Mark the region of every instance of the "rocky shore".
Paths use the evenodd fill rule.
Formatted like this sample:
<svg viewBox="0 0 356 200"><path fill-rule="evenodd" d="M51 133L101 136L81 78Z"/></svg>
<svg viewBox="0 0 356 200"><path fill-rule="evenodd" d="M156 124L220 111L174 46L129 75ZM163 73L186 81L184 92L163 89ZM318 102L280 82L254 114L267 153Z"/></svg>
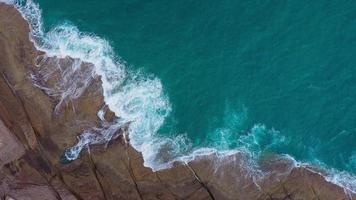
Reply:
<svg viewBox="0 0 356 200"><path fill-rule="evenodd" d="M14 7L0 3L0 197L7 200L40 199L44 200L61 199L69 200L120 199L188 199L194 200L205 199L238 199L242 200L255 199L321 199L329 200L356 199L356 195L335 184L329 182L321 175L306 167L296 167L293 162L273 156L262 163L265 176L261 177L252 176L245 167L248 158L241 152L223 156L216 153L197 157L189 163L175 163L172 168L154 172L149 168L144 167L142 155L131 147L128 139L129 135L123 128L118 129L113 140L105 145L90 146L90 151L83 151L78 159L72 162L63 162L62 156L64 151L75 144L80 133L92 127L100 127L102 122L96 114L105 106L103 98L100 77L93 77L89 82L89 86L76 100L63 102L58 109L59 98L54 95L48 95L45 89L37 86L52 86L60 76L60 71L55 64L59 62L70 63L75 61L71 58L47 58L44 53L37 50L29 38L29 24ZM106 109L105 120L108 124L116 118L111 111ZM87 63L82 63L80 67L83 73L91 66ZM43 77L43 70L51 70L52 76L49 78ZM35 82L32 77L37 77Z"/></svg>

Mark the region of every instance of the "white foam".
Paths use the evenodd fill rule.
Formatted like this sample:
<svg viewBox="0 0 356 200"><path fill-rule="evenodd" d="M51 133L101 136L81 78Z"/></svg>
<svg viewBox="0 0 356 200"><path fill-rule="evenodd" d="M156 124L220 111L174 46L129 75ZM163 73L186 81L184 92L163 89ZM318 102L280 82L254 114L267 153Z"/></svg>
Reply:
<svg viewBox="0 0 356 200"><path fill-rule="evenodd" d="M142 152L145 166L150 167L154 170L158 170L170 167L173 161L189 162L200 156L214 154L224 157L245 150L254 157L253 152L260 152L262 148L259 143L260 137L265 135L266 130L263 125L258 125L253 128L250 134L245 137L241 137L239 142L243 144L245 149L228 150L224 151L213 148L200 148L185 156L179 156L181 152L187 151L191 145L185 135L169 138L158 137L157 132L171 111L171 107L168 99L164 94L160 79L137 72L128 70L123 62L114 53L109 43L105 40L94 35L81 32L74 26L70 24L62 24L45 33L42 26L41 11L38 5L30 0L0 0L0 2L14 5L28 21L31 26L30 38L38 49L46 52L48 56L62 58L69 56L76 59L80 63L85 62L92 63L94 67L90 76L93 77L97 75L101 76L105 102L116 115L120 117L116 124L112 124L98 128L94 127L85 131L78 138L78 143L70 149L66 157L70 160L77 158L81 150L91 144L102 144L111 140L122 125L129 123L130 142L135 149ZM335 170L329 170L326 180L342 186L355 193L355 177L349 174ZM65 85L59 85L62 101L69 99L77 99L89 85L85 84L79 89ZM62 80L68 80L78 68L78 62L65 74L72 74L68 76L64 75ZM168 148L169 158L176 159L159 161L159 159ZM37 86L49 92L53 92L53 88L45 88L39 85ZM281 138L276 138L271 143L279 143ZM104 120L103 113L98 112L99 117ZM274 129L271 134L273 139L275 135ZM296 167L302 164L295 161ZM83 85L77 82L73 85ZM35 80L36 76L31 78Z"/></svg>
<svg viewBox="0 0 356 200"><path fill-rule="evenodd" d="M42 25L41 15L41 11L38 5L32 1L16 1L8 2L15 5L22 14L29 22L31 26L31 32L30 36L37 49L44 51L48 57L55 57L64 59L68 56L75 59L80 65L84 62L94 64L91 76L79 77L76 74L80 67L76 64L66 68L68 70L62 73L62 76L55 88L46 88L48 94L60 96L60 101L56 108L57 112L60 108L61 103L79 98L88 86L91 78L98 74L101 78L104 96L105 101L110 109L120 118L118 123L123 124L130 123L129 131L131 145L142 153L145 161L145 166L155 168L156 155L158 154L160 144L165 145L177 146L173 140L168 138L155 138L156 133L161 126L171 110L168 98L164 95L162 85L159 79L134 71L129 71L119 57L115 55L109 43L105 40L92 34L80 32L76 26L67 23L57 26L48 32L44 32ZM84 132L79 138L79 142L75 145L76 153L86 146L93 143L98 143L98 138L88 137L88 132ZM71 84L67 84L69 80L77 80ZM46 87L38 86L42 89ZM75 155L72 158L79 156Z"/></svg>
<svg viewBox="0 0 356 200"><path fill-rule="evenodd" d="M105 114L104 107L102 108L98 111L97 115L101 121L105 121Z"/></svg>
<svg viewBox="0 0 356 200"><path fill-rule="evenodd" d="M324 163L318 160L313 161L315 162L316 168L324 172L313 171L323 176L324 177L326 181L333 183L344 188L345 192L351 192L356 194L356 175L350 174L349 172L343 171L333 168L331 168ZM308 163L304 162L300 162L300 166L312 166Z"/></svg>
<svg viewBox="0 0 356 200"><path fill-rule="evenodd" d="M356 176L344 171L341 171L333 169L329 169L328 168L326 176L325 174L322 174L325 178L328 181L335 184L340 186L344 188L345 190L349 192L356 193Z"/></svg>
<svg viewBox="0 0 356 200"><path fill-rule="evenodd" d="M99 128L95 127L89 130L84 131L82 134L78 136L78 143L71 147L65 150L65 154L64 155L66 159L70 161L78 158L83 148L88 147L89 149L89 145L100 144L106 144L111 140L117 137L118 135L118 131L122 126L123 125L119 123L116 123L112 124L107 124L106 126Z"/></svg>
<svg viewBox="0 0 356 200"><path fill-rule="evenodd" d="M157 139L153 138L171 110L168 99L164 96L162 84L159 79L146 76L137 72L128 71L123 63L114 54L111 47L107 41L96 36L80 32L75 26L68 24L63 24L55 28L46 34L43 40L43 44L38 48L46 51L49 56L56 56L62 58L68 56L79 59L84 62L93 63L95 67L93 72L101 77L105 101L109 107L116 115L120 117L120 123L124 124L130 122L129 132L132 146L143 153L146 166L154 168L157 152ZM73 98L77 98L70 91L66 90L65 96L69 94ZM161 144L166 139L162 139Z"/></svg>

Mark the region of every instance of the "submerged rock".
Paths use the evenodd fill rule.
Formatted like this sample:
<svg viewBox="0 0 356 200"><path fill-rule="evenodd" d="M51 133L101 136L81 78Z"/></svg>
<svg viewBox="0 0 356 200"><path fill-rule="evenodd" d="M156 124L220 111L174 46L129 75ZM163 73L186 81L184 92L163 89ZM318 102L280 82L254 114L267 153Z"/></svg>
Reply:
<svg viewBox="0 0 356 200"><path fill-rule="evenodd" d="M322 175L304 167L291 167L290 162L282 162L275 164L268 164L262 175L250 174L248 156L241 152L223 156L216 153L197 157L192 161L187 163L175 162L172 168L154 172L149 168L144 167L142 155L131 146L127 134L127 124L117 129L110 129L111 142L92 146L81 152L78 159L71 161L65 156L69 148L77 143L77 135L94 128L107 131L111 121L116 118L111 111L105 108L106 112L98 116L98 112L105 104L103 98L100 77L90 76L90 63L79 63L80 75L89 76L84 82L69 83L81 86L79 91L74 90L75 98L57 95L57 91L47 89L54 88L60 89L71 86L55 84L61 79L60 72L56 65L67 66L77 61L71 58L52 58L37 50L29 38L29 26L18 11L11 6L0 3L0 151L0 196L5 199L173 199L310 199L356 199L355 194L349 193L341 187L326 181ZM52 76L47 77L49 70Z"/></svg>

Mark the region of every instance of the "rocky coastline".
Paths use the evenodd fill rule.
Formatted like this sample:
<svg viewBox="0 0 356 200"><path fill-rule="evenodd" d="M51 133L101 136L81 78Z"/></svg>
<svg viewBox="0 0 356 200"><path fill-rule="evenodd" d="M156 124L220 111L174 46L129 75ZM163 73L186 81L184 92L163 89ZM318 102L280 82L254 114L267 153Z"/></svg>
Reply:
<svg viewBox="0 0 356 200"><path fill-rule="evenodd" d="M60 75L55 62L75 62L72 58L47 58L43 60L45 53L37 50L29 38L30 29L28 23L14 7L0 2L0 143L0 197L7 200L38 199L50 200L59 199L69 200L126 199L236 199L244 200L253 199L356 199L356 194L326 180L321 174L306 166L296 166L293 162L272 156L262 164L265 176L257 180L244 167L247 157L241 152L223 156L216 153L196 157L193 161L186 163L176 162L172 168L153 172L150 168L144 167L142 155L130 146L129 135L124 127L117 130L112 141L105 145L95 145L90 147L90 151L82 151L80 157L72 162L64 162L62 155L65 150L76 143L78 134L89 128L103 125L96 113L105 106L100 77L93 77L87 88L77 99L63 103L57 113L59 98L47 94L44 88L38 87L31 77L37 77L38 85L51 86ZM104 118L108 125L117 117L106 107ZM53 74L50 79L43 78L41 70L52 70ZM83 74L90 64L82 63L81 66Z"/></svg>

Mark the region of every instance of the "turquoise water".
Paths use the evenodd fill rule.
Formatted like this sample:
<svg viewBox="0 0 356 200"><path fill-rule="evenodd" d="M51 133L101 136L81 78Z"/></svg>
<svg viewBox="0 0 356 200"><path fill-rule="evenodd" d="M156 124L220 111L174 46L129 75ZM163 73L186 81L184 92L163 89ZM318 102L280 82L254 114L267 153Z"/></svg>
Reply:
<svg viewBox="0 0 356 200"><path fill-rule="evenodd" d="M356 173L356 6L356 2L348 0L283 1L195 0L178 0L174 1L158 0L81 0L71 1L37 0L42 10L45 28L48 30L61 23L70 22L82 31L92 33L109 41L115 52L125 61L128 68L142 71L146 74L160 79L165 94L169 99L172 110L157 134L165 136L187 135L192 144L192 150L201 147L212 147L223 150L244 147L258 155L268 153L291 154L296 160L322 164L335 169Z"/></svg>

